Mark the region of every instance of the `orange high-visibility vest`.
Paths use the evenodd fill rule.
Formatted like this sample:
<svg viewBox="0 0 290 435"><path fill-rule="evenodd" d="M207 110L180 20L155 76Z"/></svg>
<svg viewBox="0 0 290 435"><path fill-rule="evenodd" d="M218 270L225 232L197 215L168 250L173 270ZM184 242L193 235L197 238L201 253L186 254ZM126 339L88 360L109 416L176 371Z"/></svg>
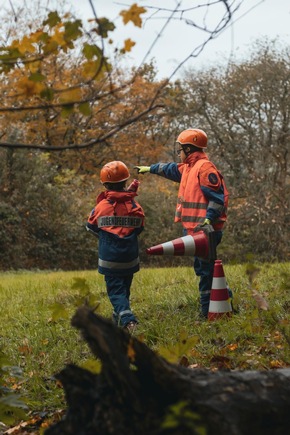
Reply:
<svg viewBox="0 0 290 435"><path fill-rule="evenodd" d="M179 169L182 173L178 196L178 200L175 215L175 222L182 222L183 227L188 231L193 230L198 225L202 223L206 217L207 207L215 204L209 204L209 202L204 195L199 184L199 171L204 163L209 162L208 158L203 158L196 161L192 167L187 164L181 165ZM220 218L215 222L212 225L215 230L221 230L227 218L228 196L228 192L221 173L217 169L214 164L211 163L220 178L224 193L224 207Z"/></svg>

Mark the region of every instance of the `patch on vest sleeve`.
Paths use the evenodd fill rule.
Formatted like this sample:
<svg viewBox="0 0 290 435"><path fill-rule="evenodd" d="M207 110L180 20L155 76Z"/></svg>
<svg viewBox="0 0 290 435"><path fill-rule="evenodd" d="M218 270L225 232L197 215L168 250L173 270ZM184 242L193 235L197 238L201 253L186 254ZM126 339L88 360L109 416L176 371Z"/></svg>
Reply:
<svg viewBox="0 0 290 435"><path fill-rule="evenodd" d="M219 184L218 183L218 178L216 174L215 173L212 173L208 174L208 179L210 184L215 185Z"/></svg>

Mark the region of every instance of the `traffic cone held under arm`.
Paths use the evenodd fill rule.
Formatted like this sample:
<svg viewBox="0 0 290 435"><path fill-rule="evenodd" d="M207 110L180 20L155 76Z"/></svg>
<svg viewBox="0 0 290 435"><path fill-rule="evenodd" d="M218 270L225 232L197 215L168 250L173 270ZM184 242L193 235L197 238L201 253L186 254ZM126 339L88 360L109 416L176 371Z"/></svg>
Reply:
<svg viewBox="0 0 290 435"><path fill-rule="evenodd" d="M214 266L214 271L213 276L212 287L210 296L210 300L208 316L208 320L212 321L224 316L232 316L232 307L230 301L226 280L221 260L216 260Z"/></svg>
<svg viewBox="0 0 290 435"><path fill-rule="evenodd" d="M146 252L149 255L163 255L186 256L194 256L202 258L216 259L216 252L215 245L214 233L207 235L205 232L201 231L191 235L189 235L178 238L171 241L165 242L147 249Z"/></svg>

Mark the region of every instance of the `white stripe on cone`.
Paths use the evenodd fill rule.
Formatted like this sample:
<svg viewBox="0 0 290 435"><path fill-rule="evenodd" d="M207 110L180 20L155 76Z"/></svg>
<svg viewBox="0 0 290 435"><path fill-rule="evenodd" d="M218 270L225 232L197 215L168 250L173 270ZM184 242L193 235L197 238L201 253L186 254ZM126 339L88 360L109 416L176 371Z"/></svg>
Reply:
<svg viewBox="0 0 290 435"><path fill-rule="evenodd" d="M195 255L196 249L195 241L193 237L190 235L188 235L183 237L184 247L184 255Z"/></svg>
<svg viewBox="0 0 290 435"><path fill-rule="evenodd" d="M163 243L146 249L146 253L149 255L172 255L183 256L181 255L190 256L196 256L202 258L207 258L208 256L209 247L208 238L205 233L201 231L193 235L188 235L169 241Z"/></svg>
<svg viewBox="0 0 290 435"><path fill-rule="evenodd" d="M214 277L212 281L212 289L218 289L216 290L223 289L227 288L227 285L225 277Z"/></svg>
<svg viewBox="0 0 290 435"><path fill-rule="evenodd" d="M224 314L225 315L231 315L232 309L229 296L228 288L221 260L216 260L215 262L211 293L210 300L208 315L208 320L213 320L220 317ZM216 275L222 275L220 276L214 276Z"/></svg>
<svg viewBox="0 0 290 435"><path fill-rule="evenodd" d="M232 311L231 306L229 302L229 300L223 301L212 301L211 299L209 309L209 313L223 313L230 312Z"/></svg>
<svg viewBox="0 0 290 435"><path fill-rule="evenodd" d="M162 244L163 249L163 253L166 255L174 255L174 246L172 242L173 241L168 241L170 242L166 242Z"/></svg>

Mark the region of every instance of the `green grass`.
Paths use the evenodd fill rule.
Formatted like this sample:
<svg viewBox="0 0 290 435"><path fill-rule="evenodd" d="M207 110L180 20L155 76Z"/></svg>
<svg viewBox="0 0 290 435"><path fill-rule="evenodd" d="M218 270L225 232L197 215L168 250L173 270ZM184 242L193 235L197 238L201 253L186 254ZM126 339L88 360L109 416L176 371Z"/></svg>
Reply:
<svg viewBox="0 0 290 435"><path fill-rule="evenodd" d="M234 292L234 301L239 310L239 314L212 322L199 321L199 308L198 281L191 267L143 269L135 275L132 287L131 305L140 322L138 334L148 346L172 362L214 370L223 369L274 369L290 365L289 343L290 339L290 284L289 263L259 265L258 274L251 265L224 265L225 276ZM34 272L0 273L1 316L0 321L0 347L9 361L9 365L22 368L22 376L18 378L12 374L6 374L5 385L19 393L28 405L30 410L59 409L65 406L63 391L52 376L69 363L84 364L92 358L89 348L81 339L78 331L71 326L70 320L77 307L87 299L92 306L98 306L97 313L110 318L112 311L105 289L104 278L95 271L73 272ZM268 301L268 311L260 310L252 294L253 288Z"/></svg>

